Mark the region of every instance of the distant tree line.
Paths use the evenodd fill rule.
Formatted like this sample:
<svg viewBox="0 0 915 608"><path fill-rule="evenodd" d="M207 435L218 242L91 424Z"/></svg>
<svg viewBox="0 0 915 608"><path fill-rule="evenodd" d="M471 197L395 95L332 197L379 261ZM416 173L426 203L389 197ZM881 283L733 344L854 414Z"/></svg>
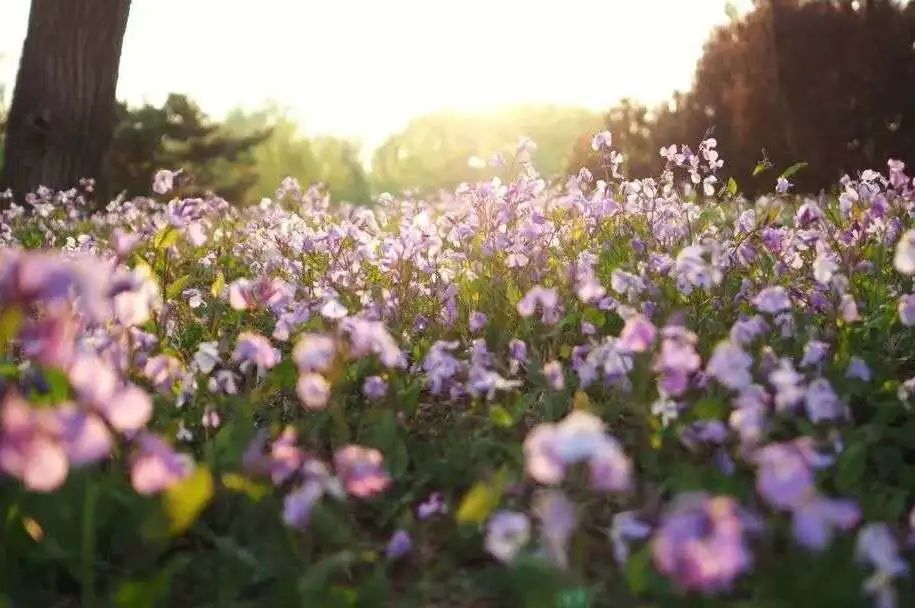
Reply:
<svg viewBox="0 0 915 608"><path fill-rule="evenodd" d="M881 168L889 156L915 163L915 3L886 0L757 0L753 11L717 29L706 44L691 91L676 94L669 103L653 109L628 100L606 113L605 126L614 133L616 147L625 154L631 175L649 175L660 169L659 147L673 143L696 143L707 133L716 137L727 163L726 174L735 176L744 190L771 189L771 172L751 177L760 160L784 168L800 160L810 163L792 179L801 190L814 191L828 186L844 173L868 167ZM585 165L600 169L589 148L587 134L581 134L569 170Z"/></svg>

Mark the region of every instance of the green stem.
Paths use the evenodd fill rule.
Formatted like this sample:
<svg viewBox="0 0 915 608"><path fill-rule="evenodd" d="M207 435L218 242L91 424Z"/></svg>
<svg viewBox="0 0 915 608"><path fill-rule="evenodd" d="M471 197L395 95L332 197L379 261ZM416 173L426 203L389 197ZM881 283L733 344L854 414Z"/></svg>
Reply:
<svg viewBox="0 0 915 608"><path fill-rule="evenodd" d="M82 568L81 586L82 596L82 607L87 608L92 608L95 604L94 587L95 583L94 576L95 548L95 509L98 493L97 486L93 480L87 480L87 483L82 514L82 550L81 554Z"/></svg>

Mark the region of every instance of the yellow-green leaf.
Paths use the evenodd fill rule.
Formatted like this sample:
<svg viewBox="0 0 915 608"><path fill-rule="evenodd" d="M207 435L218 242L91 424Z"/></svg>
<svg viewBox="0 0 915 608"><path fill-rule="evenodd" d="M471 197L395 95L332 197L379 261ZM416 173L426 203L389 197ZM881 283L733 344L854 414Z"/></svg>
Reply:
<svg viewBox="0 0 915 608"><path fill-rule="evenodd" d="M581 390L577 390L574 395L573 400L573 409L580 411L590 411L591 407L590 400L588 396L585 392Z"/></svg>
<svg viewBox="0 0 915 608"><path fill-rule="evenodd" d="M490 419L494 425L504 428L511 427L514 423L512 415L503 407L497 405L490 408L489 413Z"/></svg>
<svg viewBox="0 0 915 608"><path fill-rule="evenodd" d="M24 316L20 308L16 306L11 306L0 311L0 349L5 348L6 344L17 335L23 320Z"/></svg>
<svg viewBox="0 0 915 608"><path fill-rule="evenodd" d="M223 486L232 491L242 493L248 496L252 501L257 502L267 493L268 487L264 484L255 482L241 475L234 473L224 473L221 478Z"/></svg>
<svg viewBox="0 0 915 608"><path fill-rule="evenodd" d="M187 286L191 278L189 273L176 278L167 288L166 293L167 298L172 299L176 298L184 289Z"/></svg>
<svg viewBox="0 0 915 608"><path fill-rule="evenodd" d="M504 487L504 475L501 471L491 481L481 481L475 484L464 496L455 516L458 523L482 523L498 505L501 499Z"/></svg>
<svg viewBox="0 0 915 608"><path fill-rule="evenodd" d="M226 286L226 282L222 271L218 272L214 281L211 287L211 295L215 298L219 298Z"/></svg>
<svg viewBox="0 0 915 608"><path fill-rule="evenodd" d="M174 245L177 241L179 235L178 230L171 226L166 226L154 235L153 240L153 246L157 249L165 249Z"/></svg>
<svg viewBox="0 0 915 608"><path fill-rule="evenodd" d="M197 518L209 502L213 494L213 479L211 473L207 467L198 466L191 474L168 489L164 495L164 509L169 521L169 532L174 535L184 532Z"/></svg>

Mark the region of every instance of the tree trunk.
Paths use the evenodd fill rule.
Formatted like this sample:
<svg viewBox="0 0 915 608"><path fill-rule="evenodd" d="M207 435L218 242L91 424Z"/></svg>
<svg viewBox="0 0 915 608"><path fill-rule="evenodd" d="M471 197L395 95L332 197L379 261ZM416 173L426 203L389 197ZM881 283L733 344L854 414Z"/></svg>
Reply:
<svg viewBox="0 0 915 608"><path fill-rule="evenodd" d="M129 11L130 0L32 0L27 35L25 40L8 120L2 183L19 198L41 185L56 189L74 187L81 177L99 178L115 124L115 97L121 49Z"/></svg>

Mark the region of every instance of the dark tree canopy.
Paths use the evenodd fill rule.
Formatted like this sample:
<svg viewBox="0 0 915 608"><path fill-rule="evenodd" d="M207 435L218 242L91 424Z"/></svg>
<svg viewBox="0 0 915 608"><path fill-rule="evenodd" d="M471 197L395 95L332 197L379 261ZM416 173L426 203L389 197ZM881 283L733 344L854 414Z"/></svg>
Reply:
<svg viewBox="0 0 915 608"><path fill-rule="evenodd" d="M651 111L628 102L609 112L605 120L627 158L631 174L642 175L659 170L658 147L673 143L695 144L707 133L714 135L727 162L726 173L735 176L745 190L770 189L773 176L767 172L752 180L750 174L764 155L780 169L802 160L810 164L794 178L799 188L811 190L827 187L843 174L867 167L881 168L889 156L915 163L915 5L883 0L871 0L858 3L841 1L760 0L750 13L718 29L709 40L697 68L693 90L675 96L669 105ZM581 145L572 165L594 163Z"/></svg>
<svg viewBox="0 0 915 608"><path fill-rule="evenodd" d="M117 106L118 121L108 159L108 170L112 191L125 191L129 195L143 195L149 192L151 176L160 168L182 169L194 180L186 187L186 192L211 190L233 201L240 201L259 177L251 149L270 136L270 129L259 129L240 134L233 133L208 118L193 101L182 95L171 94L161 107L146 105L132 110L122 103Z"/></svg>

